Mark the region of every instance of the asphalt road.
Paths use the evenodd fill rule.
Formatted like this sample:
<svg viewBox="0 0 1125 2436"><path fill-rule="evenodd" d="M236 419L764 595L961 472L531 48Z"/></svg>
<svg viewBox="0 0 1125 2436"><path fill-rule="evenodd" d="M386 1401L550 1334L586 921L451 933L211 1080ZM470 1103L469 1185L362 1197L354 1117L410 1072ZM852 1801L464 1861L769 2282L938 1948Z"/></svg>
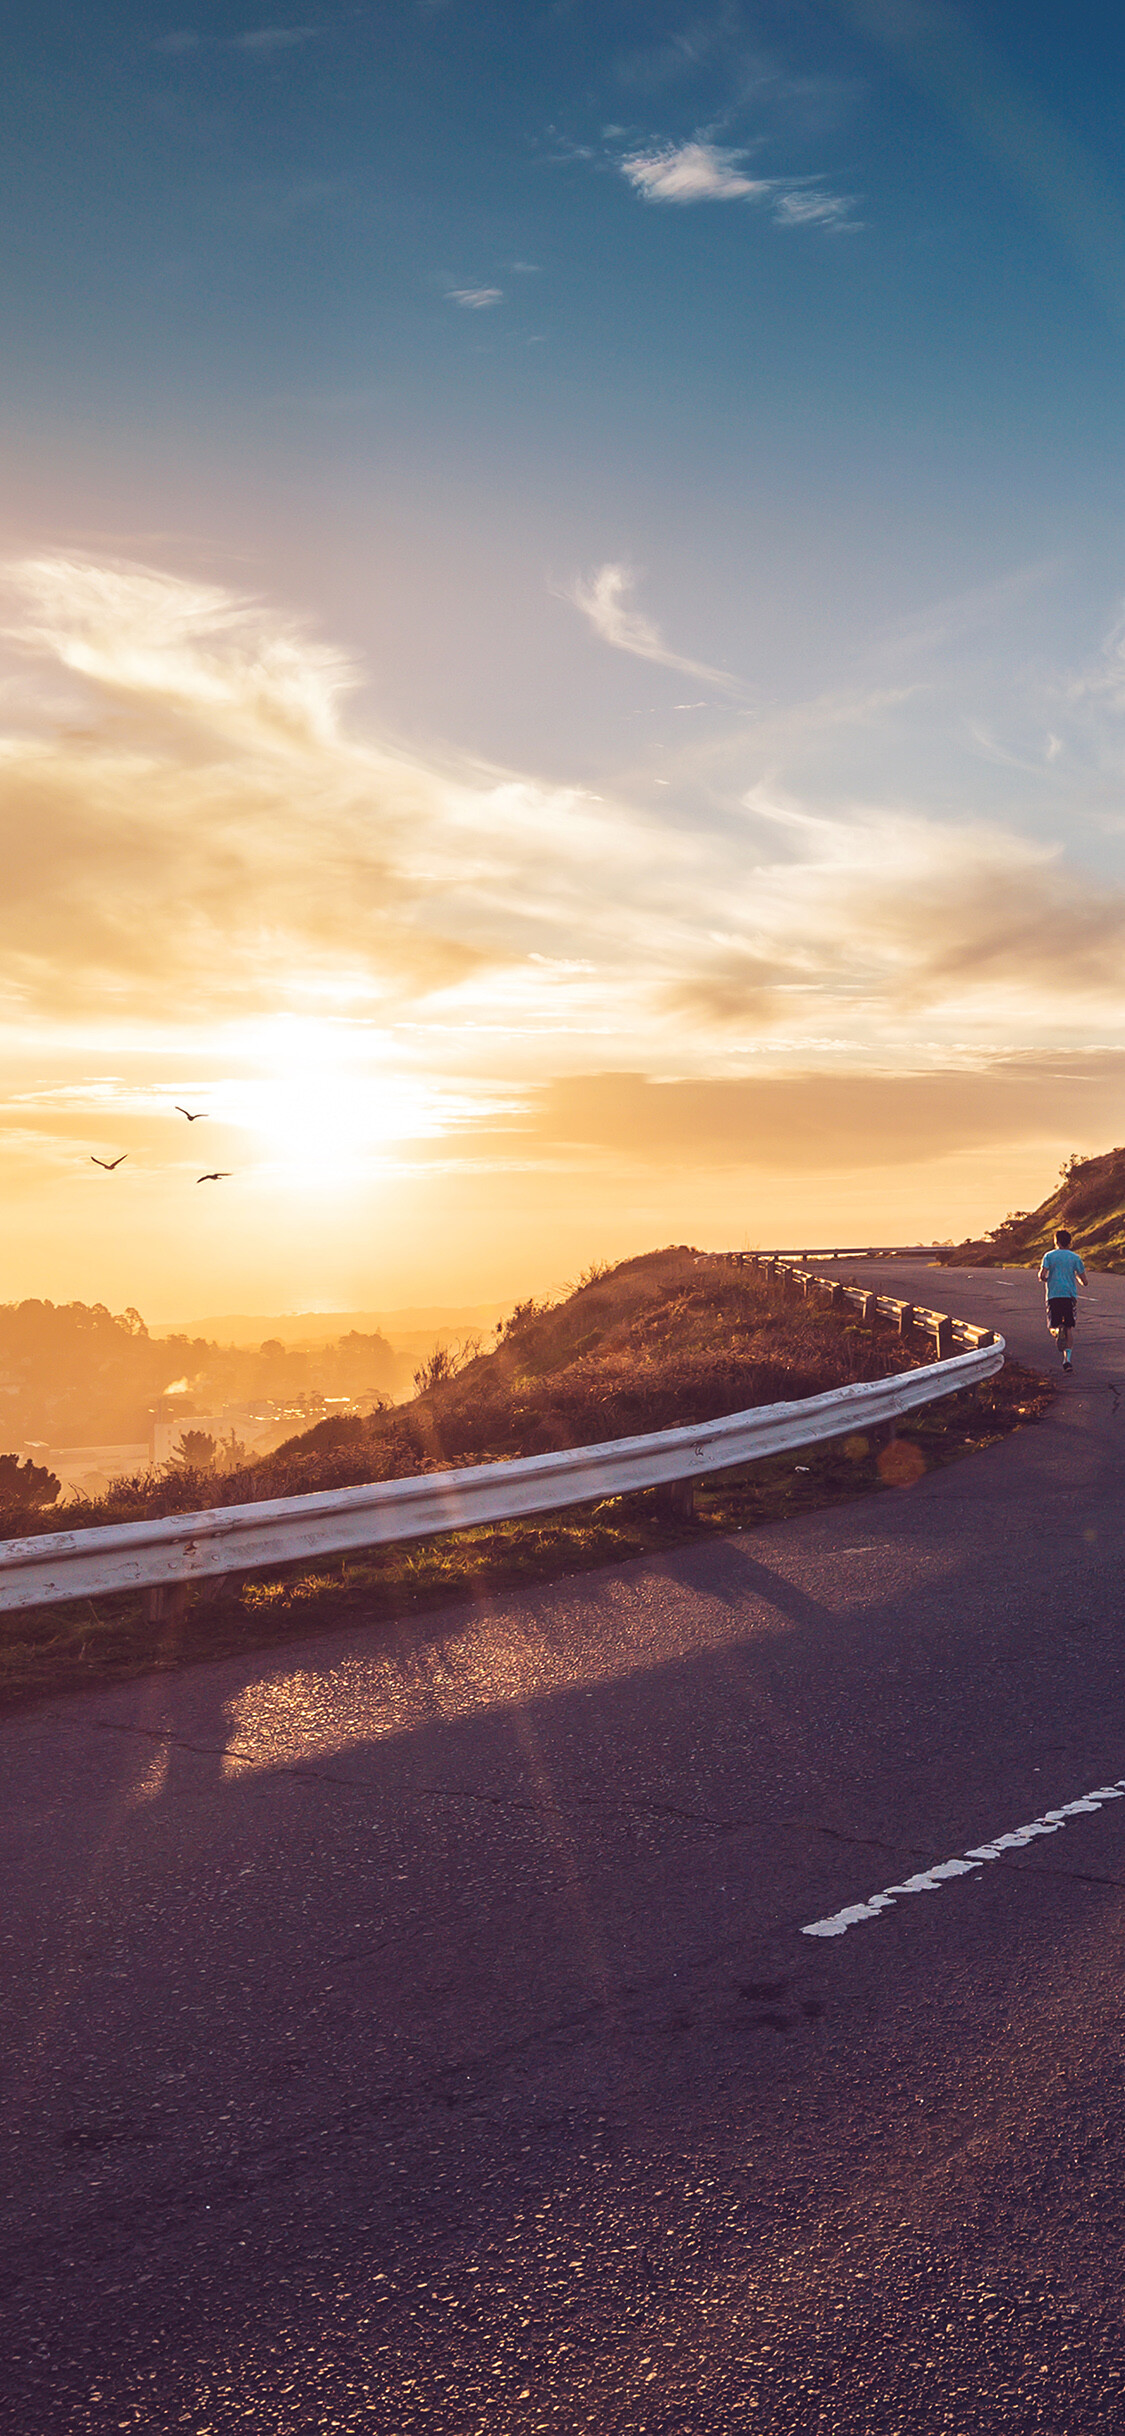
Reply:
<svg viewBox="0 0 1125 2436"><path fill-rule="evenodd" d="M2 1728L4 1936L3 2426L28 2436L110 2430L459 2436L742 2436L1085 2435L1124 2427L1125 1800L1104 1802L819 1938L803 1931L1125 1775L1122 1639L1125 1280L1094 1279L1075 1361L1050 1417L987 1454L828 1514L453 1611L395 1633L362 1631L55 1704ZM1016 1353L1054 1360L1030 1274L946 1273L895 1263L892 1289L1002 1327Z"/></svg>

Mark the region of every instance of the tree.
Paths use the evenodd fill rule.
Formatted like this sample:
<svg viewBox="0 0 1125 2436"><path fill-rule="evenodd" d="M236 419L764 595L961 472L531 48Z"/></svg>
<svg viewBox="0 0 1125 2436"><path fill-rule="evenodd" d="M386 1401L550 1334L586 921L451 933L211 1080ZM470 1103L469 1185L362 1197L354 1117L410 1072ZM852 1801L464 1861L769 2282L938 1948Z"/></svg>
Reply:
<svg viewBox="0 0 1125 2436"><path fill-rule="evenodd" d="M45 1466L39 1466L29 1460L22 1460L13 1454L0 1455L0 1506L31 1510L54 1503L60 1495L61 1481Z"/></svg>
<svg viewBox="0 0 1125 2436"><path fill-rule="evenodd" d="M214 1437L209 1433L188 1429L182 1433L171 1459L173 1465L184 1469L197 1470L209 1470L214 1468L218 1451Z"/></svg>

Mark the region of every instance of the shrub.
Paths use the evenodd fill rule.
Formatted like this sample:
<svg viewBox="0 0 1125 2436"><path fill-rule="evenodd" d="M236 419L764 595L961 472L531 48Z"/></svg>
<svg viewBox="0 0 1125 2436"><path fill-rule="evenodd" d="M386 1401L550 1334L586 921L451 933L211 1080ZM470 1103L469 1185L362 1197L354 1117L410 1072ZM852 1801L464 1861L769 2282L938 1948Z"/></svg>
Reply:
<svg viewBox="0 0 1125 2436"><path fill-rule="evenodd" d="M13 1454L5 1454L0 1457L0 1508L31 1510L53 1504L60 1496L61 1482L47 1467L37 1465L29 1459L23 1460Z"/></svg>

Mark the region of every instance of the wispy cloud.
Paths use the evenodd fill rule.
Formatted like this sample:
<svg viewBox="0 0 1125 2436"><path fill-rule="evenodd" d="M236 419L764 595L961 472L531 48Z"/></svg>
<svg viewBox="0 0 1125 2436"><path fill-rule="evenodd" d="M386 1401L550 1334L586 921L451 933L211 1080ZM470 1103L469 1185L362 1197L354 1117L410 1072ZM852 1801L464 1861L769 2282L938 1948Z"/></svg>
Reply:
<svg viewBox="0 0 1125 2436"><path fill-rule="evenodd" d="M344 656L262 603L146 566L45 556L10 568L9 649L20 661L19 713L0 735L0 809L6 865L0 931L3 988L26 1022L142 1025L246 1019L301 1004L352 1005L380 1024L437 1022L481 1073L539 1076L582 1061L684 1073L725 1072L732 1052L792 1061L829 1037L852 1065L937 1062L951 1041L986 1047L1118 1018L1125 951L1125 892L1067 869L1061 850L997 823L929 818L905 806L822 809L774 791L697 784L691 820L680 810L681 771L658 816L606 788L604 797L356 732L345 713L356 674ZM610 566L591 579L583 607L597 633L646 660L728 682L665 648L660 631L628 604L628 571Z"/></svg>
<svg viewBox="0 0 1125 2436"><path fill-rule="evenodd" d="M489 309L503 300L503 291L496 286L455 287L446 291L447 300L464 309L476 311Z"/></svg>
<svg viewBox="0 0 1125 2436"><path fill-rule="evenodd" d="M747 157L746 152L722 147L700 139L676 145L665 145L623 156L618 166L629 183L649 201L685 204L709 200L727 200L767 196L772 190L770 181L748 177L740 165Z"/></svg>
<svg viewBox="0 0 1125 2436"><path fill-rule="evenodd" d="M529 1128L542 1147L567 1145L655 1167L785 1169L803 1175L871 1167L886 1169L943 1158L977 1147L996 1153L1019 1141L1041 1141L1052 1133L1094 1141L1109 1138L1119 1119L1125 1062L1120 1050L1089 1054L1014 1056L940 1072L908 1071L873 1073L806 1072L675 1081L655 1079L639 1071L575 1075L551 1084L533 1103Z"/></svg>
<svg viewBox="0 0 1125 2436"><path fill-rule="evenodd" d="M728 201L772 204L774 221L780 226L854 230L861 225L855 218L855 198L829 190L820 177L795 180L769 176L751 176L744 166L751 156L750 149L719 145L704 131L685 142L658 142L615 157L614 164L626 180L647 203L683 205Z"/></svg>
<svg viewBox="0 0 1125 2436"><path fill-rule="evenodd" d="M845 195L835 195L813 186L798 186L776 194L774 204L774 218L778 225L795 227L816 226L839 229L856 230L860 225L854 217L855 198Z"/></svg>
<svg viewBox="0 0 1125 2436"><path fill-rule="evenodd" d="M201 36L198 30L187 28L173 30L153 41L151 47L156 52L170 57L185 56L199 50L205 43L208 48L236 50L250 56L267 57L302 45L318 36L322 28L307 25L285 26L271 25L246 30L230 36L214 35Z"/></svg>
<svg viewBox="0 0 1125 2436"><path fill-rule="evenodd" d="M670 985L675 1005L709 1024L776 1020L785 1002L835 1010L853 1032L886 1020L908 1025L923 1015L969 1027L1035 1021L1036 1010L1069 1002L1073 1016L1115 1016L1120 1004L1119 962L1125 950L1125 894L1066 871L1060 848L992 823L934 821L905 810L867 810L830 818L756 792L746 798L746 810L776 833L779 851L754 860L743 887L732 892L700 968Z"/></svg>
<svg viewBox="0 0 1125 2436"><path fill-rule="evenodd" d="M312 26L267 26L242 32L230 38L232 47L252 55L268 56L283 50L299 46L315 37L320 29Z"/></svg>
<svg viewBox="0 0 1125 2436"><path fill-rule="evenodd" d="M728 693L743 693L740 681L729 674L674 651L665 642L656 624L630 604L636 580L633 570L620 562L606 562L585 578L577 578L567 595L589 622L599 639L612 647L706 681Z"/></svg>

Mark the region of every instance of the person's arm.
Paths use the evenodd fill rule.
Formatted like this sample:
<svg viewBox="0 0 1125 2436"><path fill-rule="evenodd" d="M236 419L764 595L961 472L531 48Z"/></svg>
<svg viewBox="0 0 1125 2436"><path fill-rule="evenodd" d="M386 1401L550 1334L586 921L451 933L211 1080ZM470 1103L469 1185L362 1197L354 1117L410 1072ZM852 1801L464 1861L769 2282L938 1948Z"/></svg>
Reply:
<svg viewBox="0 0 1125 2436"><path fill-rule="evenodd" d="M1047 1274L1045 1259L1041 1264L1037 1276L1039 1282L1047 1282Z"/></svg>
<svg viewBox="0 0 1125 2436"><path fill-rule="evenodd" d="M1087 1290L1088 1282L1085 1269L1083 1263L1079 1260L1076 1274L1077 1282L1080 1283L1084 1291Z"/></svg>

